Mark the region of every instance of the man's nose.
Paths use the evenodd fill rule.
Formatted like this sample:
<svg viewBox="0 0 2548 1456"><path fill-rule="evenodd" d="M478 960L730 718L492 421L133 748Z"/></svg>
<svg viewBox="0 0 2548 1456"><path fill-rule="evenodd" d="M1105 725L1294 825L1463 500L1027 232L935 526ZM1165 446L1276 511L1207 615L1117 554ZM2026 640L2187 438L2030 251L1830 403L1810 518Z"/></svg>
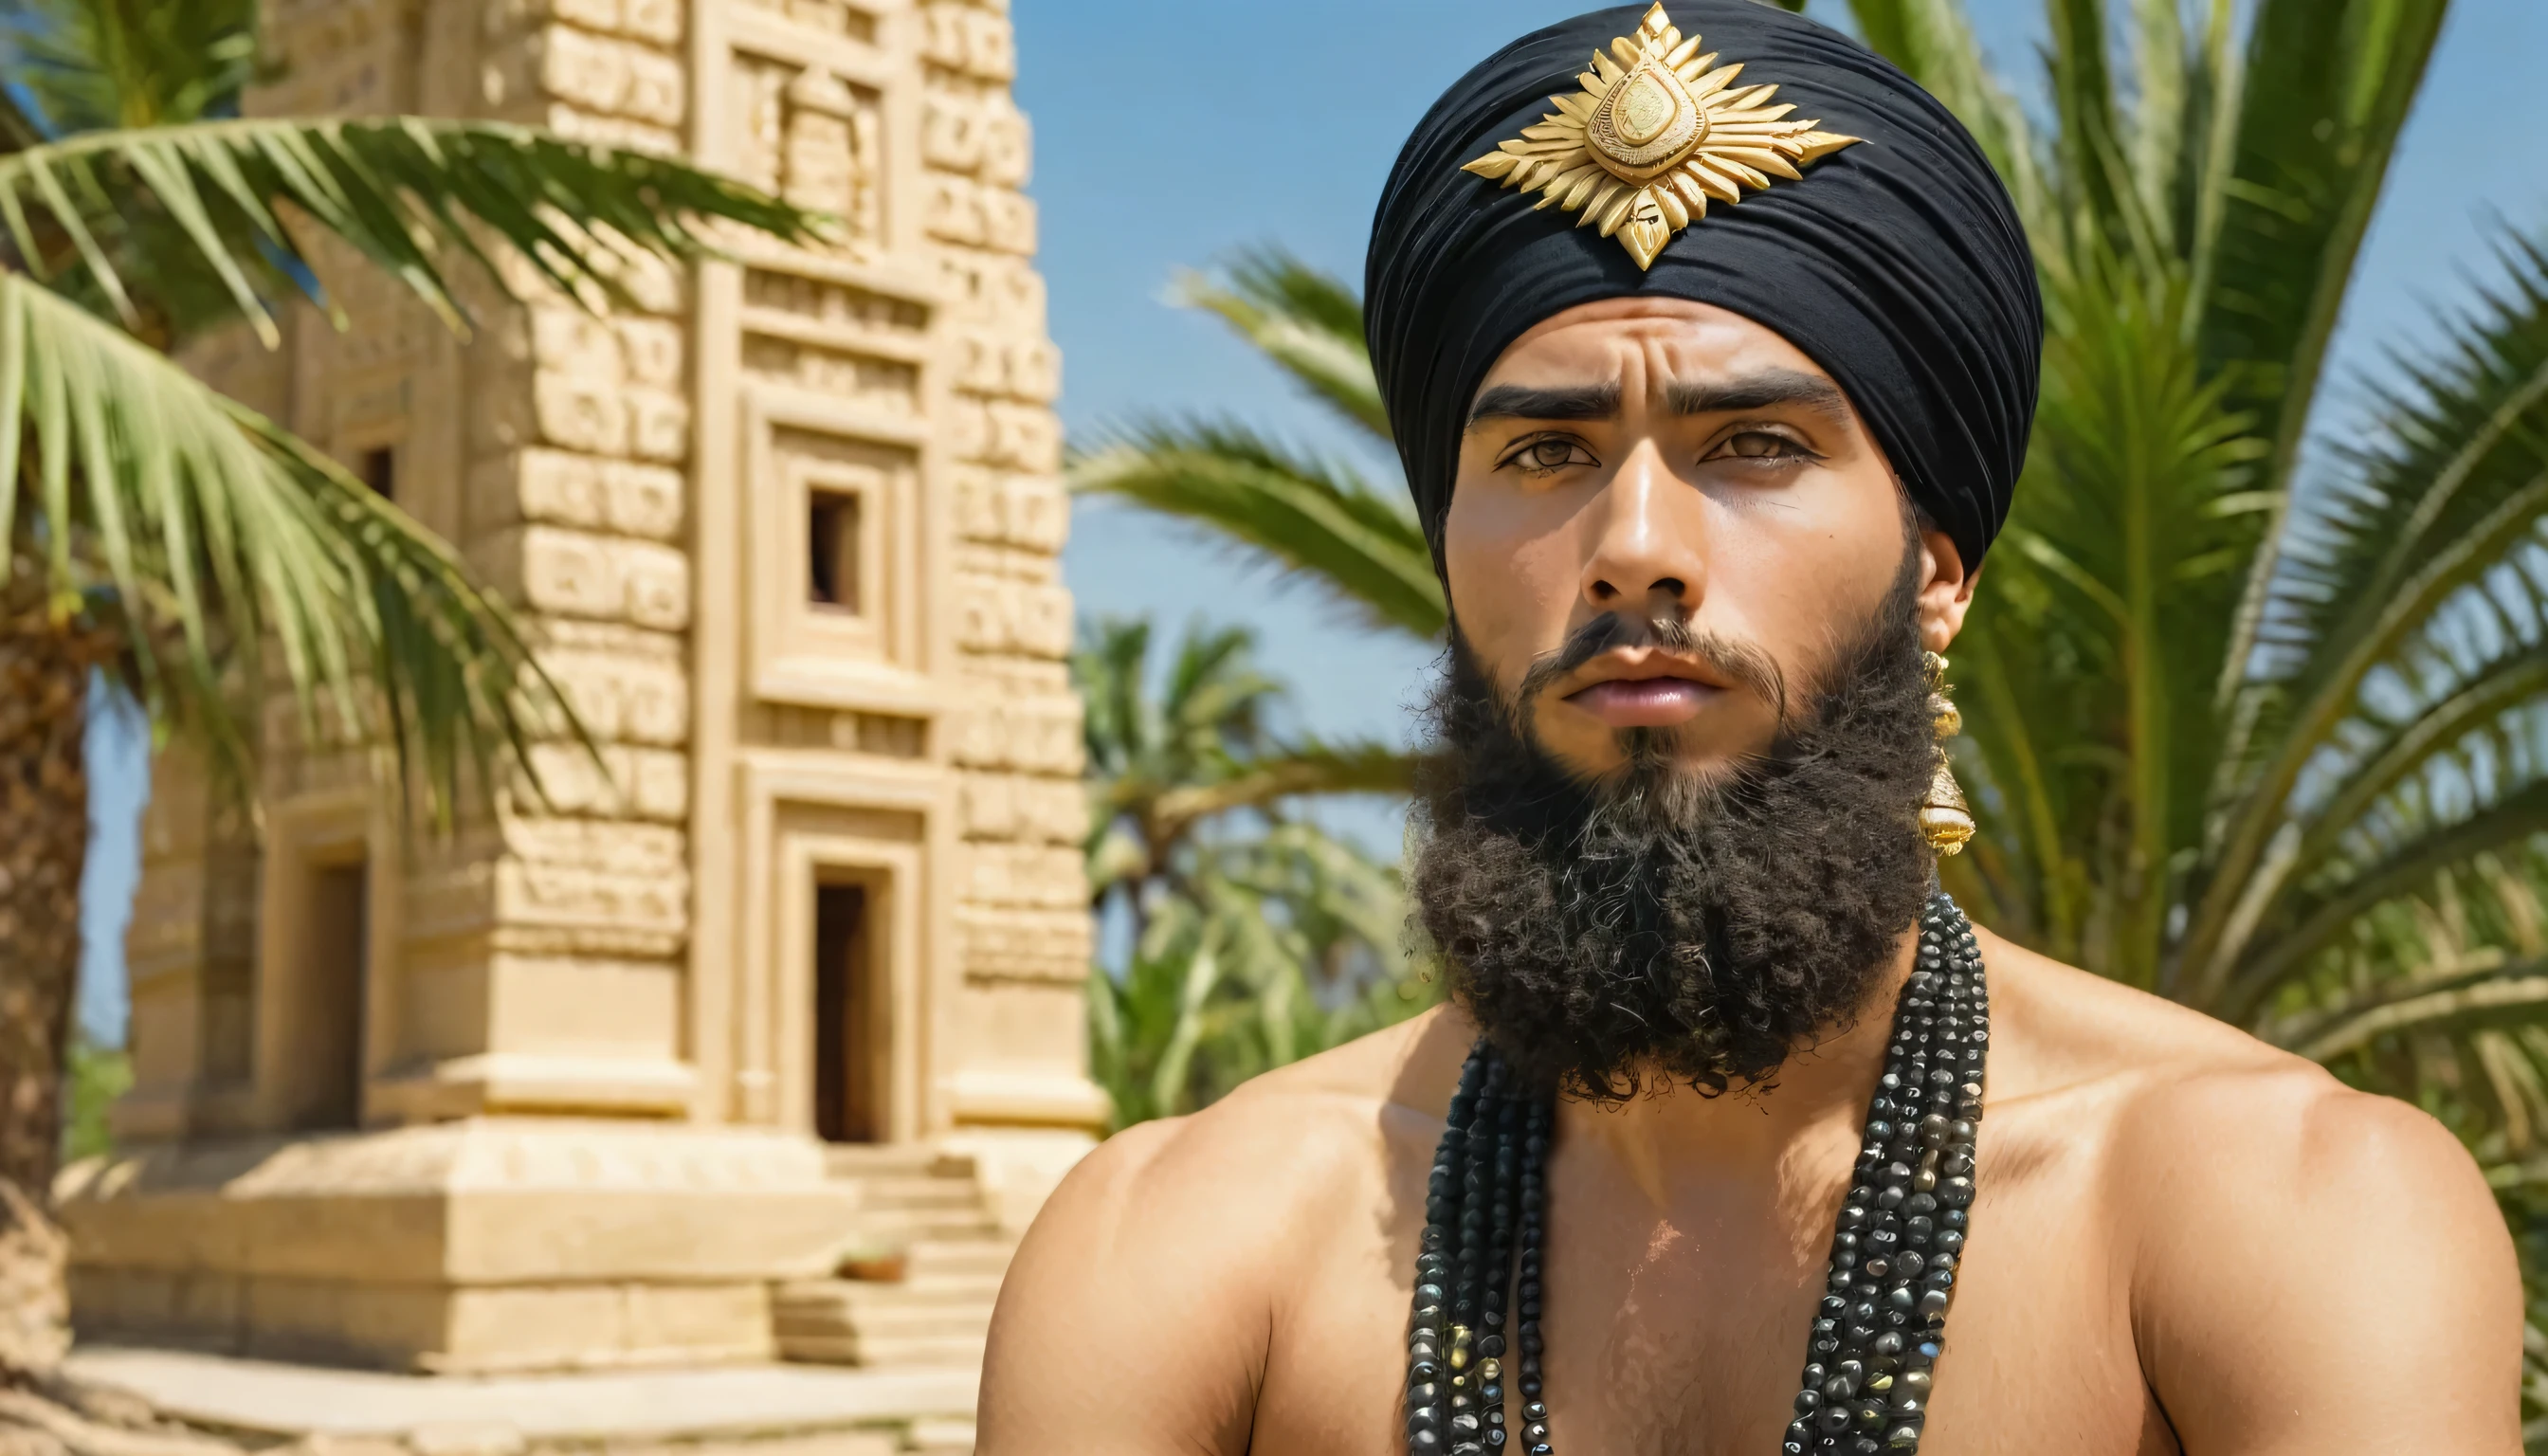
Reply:
<svg viewBox="0 0 2548 1456"><path fill-rule="evenodd" d="M1641 614L1651 618L1679 618L1695 609L1704 588L1704 567L1700 552L1698 495L1669 471L1652 446L1639 447L1603 491L1592 547L1583 578L1583 598L1596 611Z"/></svg>

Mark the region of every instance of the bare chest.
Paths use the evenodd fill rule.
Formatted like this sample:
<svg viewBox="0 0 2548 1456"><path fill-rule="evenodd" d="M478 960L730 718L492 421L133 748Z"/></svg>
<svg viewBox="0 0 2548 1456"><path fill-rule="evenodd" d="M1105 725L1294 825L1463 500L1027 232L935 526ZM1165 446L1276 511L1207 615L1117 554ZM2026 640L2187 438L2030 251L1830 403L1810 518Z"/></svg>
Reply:
<svg viewBox="0 0 2548 1456"><path fill-rule="evenodd" d="M1697 1180L1665 1207L1621 1194L1597 1177L1565 1178L1563 1162L1552 1170L1544 1399L1549 1442L1561 1456L1774 1456L1789 1421L1823 1282L1832 1225L1786 1200ZM2143 1380L2133 1337L2127 1281L2092 1176L2012 1122L1995 1152L1986 1138L1971 1228L1922 1449L1929 1456L2015 1456L2055 1450L2086 1456L2164 1456L2178 1449ZM1420 1200L1380 1196L1369 1224L1336 1229L1276 1311L1250 1449L1257 1456L1399 1452L1405 1328ZM1516 1389L1507 1414L1517 1434L1525 1414Z"/></svg>

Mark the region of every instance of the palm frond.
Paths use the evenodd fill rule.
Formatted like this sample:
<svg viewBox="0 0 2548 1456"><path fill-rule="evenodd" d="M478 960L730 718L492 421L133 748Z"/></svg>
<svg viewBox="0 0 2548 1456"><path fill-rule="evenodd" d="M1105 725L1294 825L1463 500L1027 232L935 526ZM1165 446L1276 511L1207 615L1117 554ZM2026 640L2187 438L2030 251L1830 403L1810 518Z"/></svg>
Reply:
<svg viewBox="0 0 2548 1456"><path fill-rule="evenodd" d="M2465 741L2504 726L2522 710L2548 698L2548 645L2515 642L2513 649L2465 675L2455 675L2446 693L2416 696L2412 707L2379 725L2386 731L2348 755L2351 764L2320 807L2314 808L2294 858L2302 864L2321 863L2340 852L2346 836L2361 832L2363 824L2386 799L2406 788L2424 789L2437 768L2460 784L2528 776L2524 769L2479 774L2477 764L2458 751Z"/></svg>
<svg viewBox="0 0 2548 1456"><path fill-rule="evenodd" d="M1385 496L1340 467L1299 458L1235 423L1146 425L1074 461L1067 476L1073 493L1121 499L1209 528L1292 574L1309 579L1378 626L1392 626L1428 640L1443 632L1447 611L1428 546L1410 508L1394 496Z"/></svg>
<svg viewBox="0 0 2548 1456"><path fill-rule="evenodd" d="M2308 824L2320 841L2346 827L2328 812L2366 807L2359 793L2306 791L2315 765L2343 764L2348 778L2370 765L2390 782L2406 779L2410 766L2394 761L2404 724L2458 703L2465 710L2504 657L2548 635L2548 595L2538 570L2542 520L2548 517L2548 258L2534 242L2514 238L2504 245L2506 281L2487 291L2442 359L2404 366L2405 383L2376 391L2372 444L2344 453L2317 507L2286 522L2282 563L2257 640L2263 657L2243 695L2244 724L2224 759L2239 787L2184 950L2188 966L2215 983L2240 952L2233 915L2237 903L2259 904L2258 876L2284 872L2267 864L2267 850L2288 823ZM2384 713L2365 693L2382 681L2416 685L2407 711ZM2437 754L2452 747L2454 736L2433 739Z"/></svg>
<svg viewBox="0 0 2548 1456"><path fill-rule="evenodd" d="M2434 359L2395 359L2398 383L2372 385L2370 445L2333 451L2337 471L2320 509L2298 521L2265 646L2281 656L2274 678L2288 692L2305 693L2327 686L2325 644L2364 637L2384 600L2430 559L2466 537L2536 476L2548 454L2538 435L2548 417L2548 257L2533 240L2509 235L2502 245L2502 281L2481 291L2478 311L2462 318L2446 353Z"/></svg>
<svg viewBox="0 0 2548 1456"><path fill-rule="evenodd" d="M2008 187L2029 231L2041 240L2054 236L2054 222L2048 214L2038 141L2022 108L1987 67L1970 22L1957 0L1851 0L1851 8L1864 40L1947 104L1977 139Z"/></svg>
<svg viewBox="0 0 2548 1456"><path fill-rule="evenodd" d="M277 337L271 308L317 275L292 219L297 213L402 282L455 328L466 324L443 264L454 253L495 269L473 224L510 247L544 284L591 306L634 303L624 273L630 250L682 259L712 250L703 221L720 218L783 237L804 237L817 220L752 189L670 158L586 145L530 129L495 123L395 118L375 121L228 120L78 135L0 156L0 221L21 264L42 278L76 269L130 326L140 321L126 272L143 267L167 289L215 292L272 343ZM228 319L175 319L180 330Z"/></svg>
<svg viewBox="0 0 2548 1456"><path fill-rule="evenodd" d="M232 664L245 660L244 682L261 685L260 644L272 640L314 739L357 735L418 770L445 821L469 767L489 788L499 759L525 763L531 737L560 727L583 734L505 607L475 589L447 549L332 462L260 415L207 388L167 359L19 274L0 274L0 540L39 539L58 611L99 610L119 616L153 709L204 733L234 766L244 766L243 738L234 728ZM13 569L0 553L0 580Z"/></svg>
<svg viewBox="0 0 2548 1456"><path fill-rule="evenodd" d="M2051 749L2041 730L2059 720L2029 703L2043 683L2028 682L2012 671L2011 662L2033 656L2022 643L2003 651L2002 636L2025 628L2005 611L1971 615L1956 646L1954 665L1959 684L1957 699L1968 726L1960 772L1971 774L1975 794L1993 829L1969 857L1941 865L1965 882L1952 888L2002 933L2029 944L2055 948L2078 955L2085 873L2064 836L2065 813Z"/></svg>
<svg viewBox="0 0 2548 1456"><path fill-rule="evenodd" d="M1245 253L1228 270L1226 284L1199 273L1180 277L1171 296L1176 303L1216 314L1320 401L1384 444L1391 440L1392 431L1372 368L1358 299L1340 283L1278 248L1262 248Z"/></svg>
<svg viewBox="0 0 2548 1456"><path fill-rule="evenodd" d="M1093 1073L1114 1097L1118 1124L1192 1110L1255 1074L1423 1009L1434 988L1412 978L1400 939L1407 915L1398 871L1277 807L1277 801L1312 794L1405 788L1407 757L1383 745L1284 741L1268 729L1283 690L1253 668L1251 632L1191 622L1154 684L1147 622L1102 619L1084 626L1072 674L1086 700L1094 822L1088 845L1090 881L1098 905L1132 913L1134 952L1127 965L1091 976L1089 1017Z"/></svg>
<svg viewBox="0 0 2548 1456"><path fill-rule="evenodd" d="M2208 369L2227 376L2231 408L2253 413L2269 449L2265 478L2278 483L2290 474L2306 428L2325 351L2400 132L2417 96L2449 0L2260 0L2250 25L2239 109L2213 251L2201 272L2208 282L2201 338Z"/></svg>
<svg viewBox="0 0 2548 1456"><path fill-rule="evenodd" d="M2249 955L2214 980L2203 982L2209 1005L2223 1015L2241 1020L2274 995L2286 979L2306 968L2313 955L2333 944L2371 911L2481 856L2522 845L2548 829L2548 778L2538 778L2466 814L2418 828L2362 864L2325 866L2325 873L2271 900L2272 914L2258 916L2262 924Z"/></svg>
<svg viewBox="0 0 2548 1456"><path fill-rule="evenodd" d="M1314 740L1250 758L1235 775L1222 781L1176 788L1158 797L1156 812L1163 825L1174 825L1241 808L1260 808L1280 800L1308 794L1326 795L1354 793L1405 794L1410 792L1418 762L1414 755L1393 745L1371 741L1328 743Z"/></svg>
<svg viewBox="0 0 2548 1456"><path fill-rule="evenodd" d="M2052 104L2057 123L2053 141L2066 194L2058 202L2071 226L2121 245L2130 234L2138 213L2130 185L2124 130L2109 57L2110 39L2104 0L2046 0L2051 36L2048 53Z"/></svg>
<svg viewBox="0 0 2548 1456"><path fill-rule="evenodd" d="M256 73L256 0L24 0L0 9L0 46L13 80L43 123L39 136L190 123L233 107Z"/></svg>
<svg viewBox="0 0 2548 1456"><path fill-rule="evenodd" d="M1254 667L1255 634L1241 626L1213 627L1199 620L1189 624L1168 667L1158 713L1171 734L1199 757L1251 755L1264 745L1266 702L1281 693L1281 685Z"/></svg>
<svg viewBox="0 0 2548 1456"><path fill-rule="evenodd" d="M2127 175L2136 191L2139 210L2174 244L2179 238L2183 197L2180 187L2188 129L2201 120L2192 95L2202 71L2189 55L2181 0L2132 0L2132 71L2138 81L2127 117L2122 118Z"/></svg>
<svg viewBox="0 0 2548 1456"><path fill-rule="evenodd" d="M2267 1039L2313 1060L2331 1061L2360 1050L2375 1038L2412 1036L2462 1037L2484 1029L2548 1021L2548 961L2534 958L2441 977L2380 985L2345 999L2342 1004L2287 1026L2269 1028Z"/></svg>
<svg viewBox="0 0 2548 1456"><path fill-rule="evenodd" d="M2214 743L2213 684L2229 619L2243 584L2238 568L2263 534L2247 471L2255 447L2201 371L2182 324L2188 290L2182 267L2148 255L2119 253L2093 228L2076 238L2071 262L2045 290L2050 328L2033 449L2003 542L1982 582L1975 616L1994 619L1957 667L1980 713L1974 750L1996 794L1976 809L1996 840L2035 847L2022 860L2028 882L2065 896L2079 873L2066 864L2074 847L2097 847L2084 874L2122 895L2097 948L2055 940L2043 947L2142 985L2156 984L2165 941L2169 877L2181 847L2199 840ZM2040 929L2070 935L2086 925L2082 906L2043 901Z"/></svg>
<svg viewBox="0 0 2548 1456"><path fill-rule="evenodd" d="M1308 824L1275 825L1267 834L1214 847L1175 895L1159 903L1128 965L1090 977L1091 1072L1113 1095L1117 1125L1192 1111L1256 1074L1413 1015L1440 999L1440 981L1413 972L1398 943L1405 916L1403 888L1395 871Z"/></svg>
<svg viewBox="0 0 2548 1456"><path fill-rule="evenodd" d="M1286 690L1253 666L1254 635L1245 628L1191 623L1175 648L1154 697L1149 680L1150 627L1145 620L1099 619L1086 625L1071 664L1075 682L1089 706L1083 720L1099 835L1119 818L1131 815L1166 857L1198 821L1240 809L1260 809L1284 798L1334 793L1405 792L1413 763L1406 752L1380 742L1327 742L1312 737L1286 741L1275 738L1266 720Z"/></svg>
<svg viewBox="0 0 2548 1456"><path fill-rule="evenodd" d="M1124 773L1128 764L1147 751L1156 734L1146 703L1144 674L1152 629L1147 619L1101 618L1082 624L1079 643L1070 660L1071 677L1083 702L1083 737L1091 776L1112 776Z"/></svg>

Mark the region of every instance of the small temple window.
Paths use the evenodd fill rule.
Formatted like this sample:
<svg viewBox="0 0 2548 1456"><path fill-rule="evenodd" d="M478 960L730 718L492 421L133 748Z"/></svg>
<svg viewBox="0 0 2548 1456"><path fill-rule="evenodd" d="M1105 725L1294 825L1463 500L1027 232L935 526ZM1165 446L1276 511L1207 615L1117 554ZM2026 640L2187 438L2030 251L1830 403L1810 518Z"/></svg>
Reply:
<svg viewBox="0 0 2548 1456"><path fill-rule="evenodd" d="M809 508L809 599L813 604L857 612L861 609L859 570L861 515L858 495L817 490L811 493Z"/></svg>
<svg viewBox="0 0 2548 1456"><path fill-rule="evenodd" d="M373 492L384 500L395 500L397 453L393 447L385 446L368 450L361 456L359 477Z"/></svg>

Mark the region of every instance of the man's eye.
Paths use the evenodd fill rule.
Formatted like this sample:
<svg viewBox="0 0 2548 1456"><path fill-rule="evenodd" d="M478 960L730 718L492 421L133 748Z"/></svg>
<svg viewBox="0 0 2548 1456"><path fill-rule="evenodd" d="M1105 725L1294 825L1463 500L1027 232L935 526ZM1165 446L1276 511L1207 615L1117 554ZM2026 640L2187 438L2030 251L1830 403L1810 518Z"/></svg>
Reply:
<svg viewBox="0 0 2548 1456"><path fill-rule="evenodd" d="M1726 440L1720 453L1737 458L1770 460L1805 457L1809 452L1795 441L1782 435L1766 431L1743 431Z"/></svg>
<svg viewBox="0 0 2548 1456"><path fill-rule="evenodd" d="M1571 466L1592 465L1597 463L1578 442L1560 437L1548 437L1528 442L1507 458L1507 462L1533 473L1557 471Z"/></svg>

